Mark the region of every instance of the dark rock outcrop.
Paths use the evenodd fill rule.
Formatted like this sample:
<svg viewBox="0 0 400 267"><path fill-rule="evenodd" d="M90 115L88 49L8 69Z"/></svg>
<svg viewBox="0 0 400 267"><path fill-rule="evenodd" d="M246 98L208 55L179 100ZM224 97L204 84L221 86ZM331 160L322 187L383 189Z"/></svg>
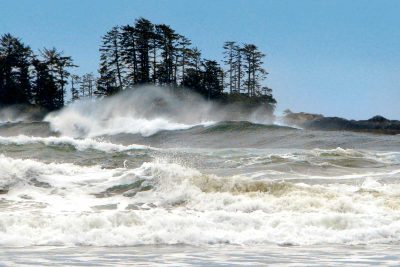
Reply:
<svg viewBox="0 0 400 267"><path fill-rule="evenodd" d="M320 130L331 130L348 131L365 132L387 134L400 134L400 120L389 120L381 116L375 116L370 119L366 120L348 120L343 118L335 117L324 117L323 115L300 112L301 113L295 113L287 111L283 117L284 121L288 124L293 125L307 129Z"/></svg>

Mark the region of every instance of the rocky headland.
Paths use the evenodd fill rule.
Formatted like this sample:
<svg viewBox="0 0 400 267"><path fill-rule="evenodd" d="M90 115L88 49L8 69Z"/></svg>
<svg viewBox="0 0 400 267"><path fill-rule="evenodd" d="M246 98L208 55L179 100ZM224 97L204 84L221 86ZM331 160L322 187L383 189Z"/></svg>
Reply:
<svg viewBox="0 0 400 267"><path fill-rule="evenodd" d="M286 109L283 120L286 124L299 127L306 129L319 130L327 130L348 131L363 132L383 134L400 134L400 120L390 120L378 115L371 118L367 120L350 120L338 117L326 117L320 114L316 114L301 112L296 113Z"/></svg>

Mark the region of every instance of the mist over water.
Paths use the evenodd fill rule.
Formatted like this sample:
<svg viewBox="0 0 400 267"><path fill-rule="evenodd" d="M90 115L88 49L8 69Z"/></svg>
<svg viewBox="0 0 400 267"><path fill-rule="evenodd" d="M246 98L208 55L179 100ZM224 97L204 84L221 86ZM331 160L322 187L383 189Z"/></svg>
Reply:
<svg viewBox="0 0 400 267"><path fill-rule="evenodd" d="M147 86L129 90L112 97L96 101L88 100L74 103L61 111L56 113L49 114L44 120L50 123L53 131L58 131L63 135L75 137L91 137L105 135L112 135L122 133L140 134L144 136L149 136L163 130L180 130L187 129L197 126L205 126L213 124L220 121L241 120L252 121L262 116L262 122L272 122L272 118L266 114L257 114L257 112L247 114L238 106L221 107L214 103L205 100L199 96L186 90L184 94L177 95L172 89Z"/></svg>
<svg viewBox="0 0 400 267"><path fill-rule="evenodd" d="M269 247L275 249L279 246L305 248L309 246L327 247L366 246L370 249L397 246L400 240L400 136L375 135L362 133L309 131L273 124L273 119L258 112L249 114L236 107L223 107L203 100L192 94L177 97L169 89L145 87L97 101L86 100L74 103L57 112L48 114L42 121L27 119L10 111L0 113L5 118L0 126L0 247L59 246L105 246L114 247L148 245L196 246L204 250L217 246L227 251L232 246L239 246L243 251Z"/></svg>

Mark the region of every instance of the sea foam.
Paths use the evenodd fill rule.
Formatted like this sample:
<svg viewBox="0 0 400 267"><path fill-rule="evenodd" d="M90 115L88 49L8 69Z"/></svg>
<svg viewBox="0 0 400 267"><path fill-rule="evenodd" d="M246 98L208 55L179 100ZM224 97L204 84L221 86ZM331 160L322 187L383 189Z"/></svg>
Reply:
<svg viewBox="0 0 400 267"><path fill-rule="evenodd" d="M147 244L188 244L192 245L223 244L255 245L264 244L365 244L398 242L400 234L400 203L397 196L400 192L399 185L385 185L371 178L361 185L339 184L314 185L263 180L255 181L245 176L238 175L225 178L203 173L195 169L164 160L143 163L139 168L104 169L99 166L83 167L72 164L60 163L45 164L34 160L22 160L0 156L0 176L9 182L20 179L15 185L8 184L9 192L2 196L4 208L0 220L0 244L10 246L51 245L76 245L121 246ZM111 188L117 189L110 195L101 194ZM41 184L31 183L32 177Z"/></svg>

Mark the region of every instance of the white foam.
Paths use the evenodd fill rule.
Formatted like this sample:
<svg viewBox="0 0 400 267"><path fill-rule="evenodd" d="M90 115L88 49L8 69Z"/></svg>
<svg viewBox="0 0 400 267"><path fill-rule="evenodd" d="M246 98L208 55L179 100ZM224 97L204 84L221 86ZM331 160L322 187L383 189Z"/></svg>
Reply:
<svg viewBox="0 0 400 267"><path fill-rule="evenodd" d="M47 146L68 145L74 146L78 150L96 149L97 150L106 152L125 151L137 149L155 149L148 146L142 145L130 144L132 145L124 145L111 143L106 141L102 141L90 138L80 139L75 139L71 137L66 136L60 137L36 137L32 136L18 135L19 136L5 137L0 137L0 144L9 144L24 145L28 144L41 143Z"/></svg>
<svg viewBox="0 0 400 267"><path fill-rule="evenodd" d="M185 101L176 97L168 89L164 89L152 87L144 87L122 93L106 99L100 99L96 101L77 101L58 112L49 114L44 120L49 122L52 129L59 132L63 135L74 137L92 137L104 135L110 135L123 133L138 134L145 136L149 136L164 130L175 130L188 129L195 126L212 124L212 105L199 98L195 101Z"/></svg>
<svg viewBox="0 0 400 267"><path fill-rule="evenodd" d="M2 196L4 208L0 217L0 245L15 246L46 245L77 245L120 246L144 244L184 244L201 245L215 243L249 245L273 243L312 244L362 244L400 242L400 186L396 184L390 185L370 180L361 185L332 184L320 185L293 184L264 181L256 181L242 175L225 178L203 174L197 170L166 161L148 162L135 169L103 169L98 166L84 167L71 164L46 164L32 160L23 160L0 156L0 178L7 181L20 180L10 188L10 192ZM125 197L120 194L99 198L93 195L113 186L133 183L143 179L146 184L152 186L152 190L140 191L130 197ZM31 178L51 184L50 188L36 187L28 183ZM135 205L136 210L124 210L129 205ZM31 198L20 198L27 194Z"/></svg>

